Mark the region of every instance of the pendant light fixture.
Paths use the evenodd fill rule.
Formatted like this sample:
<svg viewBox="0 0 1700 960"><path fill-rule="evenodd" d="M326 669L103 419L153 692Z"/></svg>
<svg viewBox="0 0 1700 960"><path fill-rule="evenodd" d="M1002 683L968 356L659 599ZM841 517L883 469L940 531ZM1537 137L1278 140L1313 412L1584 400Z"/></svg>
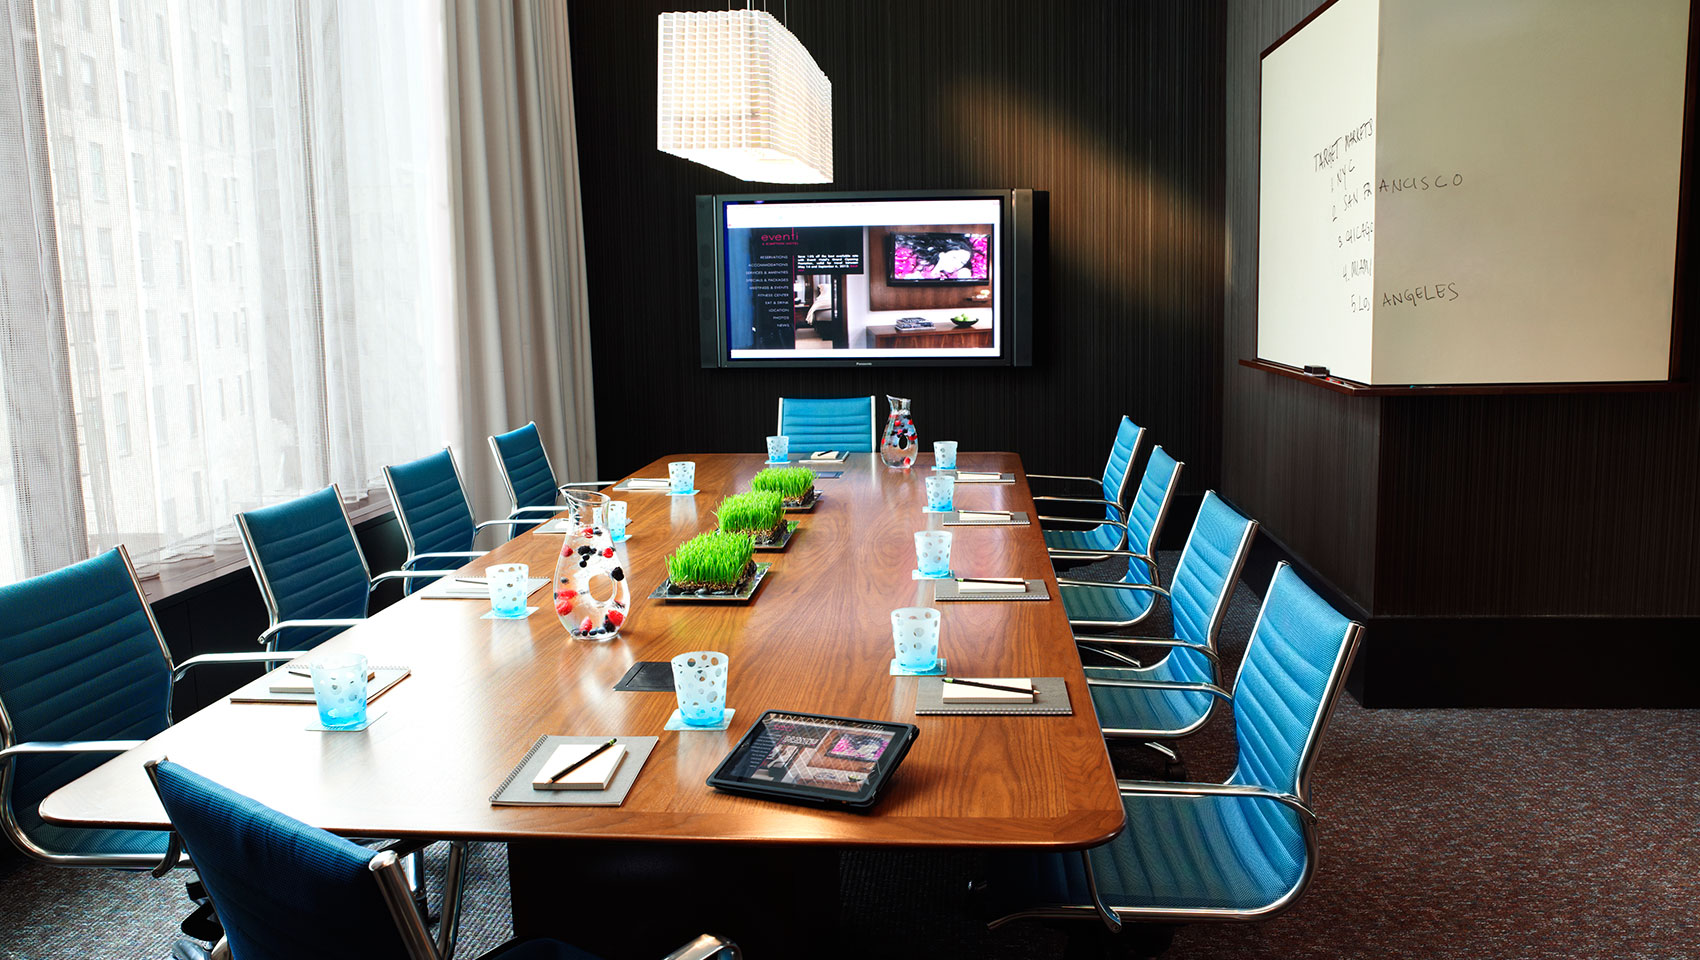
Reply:
<svg viewBox="0 0 1700 960"><path fill-rule="evenodd" d="M831 83L799 40L766 11L748 9L705 12L660 13L658 27L658 149L752 182L783 183L830 183L833 177Z"/></svg>

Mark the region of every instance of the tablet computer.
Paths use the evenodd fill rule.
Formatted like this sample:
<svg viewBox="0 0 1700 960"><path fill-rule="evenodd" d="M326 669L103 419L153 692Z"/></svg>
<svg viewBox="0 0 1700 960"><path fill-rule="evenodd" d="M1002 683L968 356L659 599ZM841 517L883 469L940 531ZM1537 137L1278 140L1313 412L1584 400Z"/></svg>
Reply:
<svg viewBox="0 0 1700 960"><path fill-rule="evenodd" d="M826 806L872 807L918 735L918 727L908 724L770 710L761 716L705 782L716 789L772 799Z"/></svg>

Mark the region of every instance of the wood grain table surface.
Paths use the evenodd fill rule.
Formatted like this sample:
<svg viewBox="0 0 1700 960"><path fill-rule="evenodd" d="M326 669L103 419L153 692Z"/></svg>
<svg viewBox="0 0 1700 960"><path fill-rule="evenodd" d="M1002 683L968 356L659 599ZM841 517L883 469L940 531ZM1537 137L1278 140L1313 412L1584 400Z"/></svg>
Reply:
<svg viewBox="0 0 1700 960"><path fill-rule="evenodd" d="M406 664L413 674L371 704L382 715L365 732L328 734L305 729L316 717L313 706L216 703L52 794L40 808L45 820L66 825L160 828L166 821L141 767L162 754L297 818L344 835L498 840L575 839L1073 849L1101 844L1122 829L1123 812L1038 526L952 527L957 575L1041 577L1052 601L942 603L941 653L957 676L1063 676L1074 708L1073 716L913 716L917 680L889 676L891 609L932 603L932 583L914 580L913 531L939 527L939 517L923 511L930 456L909 471L886 469L873 454L850 454L840 478L817 481L823 499L812 512L788 514L802 523L786 552L756 554L775 566L749 605L679 604L645 599L665 577L664 557L681 541L712 526L719 497L744 489L762 465L762 455L695 454L657 460L633 476L664 477L668 460L695 459L699 494L685 497L639 490L613 494L629 503L630 539L622 545L635 603L621 635L610 643L570 640L542 589L529 600L541 609L525 621L484 621L488 601L407 598L327 642L322 649L361 652L374 664ZM758 716L767 708L916 723L921 734L877 807L869 814L822 810L717 793L703 781ZM620 807L494 807L488 799L539 735L659 735L660 743ZM616 692L612 688L633 663L701 649L723 650L730 660L728 704L738 712L725 732L667 732L662 726L676 705L671 692ZM964 452L962 469L1014 472L1016 483L958 485L958 508L1035 511L1017 455ZM534 574L551 575L562 536L528 532L462 569L476 575L490 562L527 562Z"/></svg>

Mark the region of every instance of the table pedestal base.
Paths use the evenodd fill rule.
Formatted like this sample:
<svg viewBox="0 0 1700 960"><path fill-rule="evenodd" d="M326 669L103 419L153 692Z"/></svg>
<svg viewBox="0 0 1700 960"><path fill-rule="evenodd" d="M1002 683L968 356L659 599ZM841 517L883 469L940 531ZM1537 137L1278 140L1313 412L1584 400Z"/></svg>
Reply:
<svg viewBox="0 0 1700 960"><path fill-rule="evenodd" d="M838 957L839 855L835 848L817 847L582 841L528 841L509 843L509 866L515 936L550 936L611 960L657 960L702 932L731 938L751 957Z"/></svg>

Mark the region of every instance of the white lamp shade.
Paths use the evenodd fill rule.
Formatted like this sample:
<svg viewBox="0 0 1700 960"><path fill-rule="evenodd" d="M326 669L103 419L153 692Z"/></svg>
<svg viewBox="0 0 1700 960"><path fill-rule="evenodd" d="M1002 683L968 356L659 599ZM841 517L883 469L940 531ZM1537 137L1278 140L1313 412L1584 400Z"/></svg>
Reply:
<svg viewBox="0 0 1700 960"><path fill-rule="evenodd" d="M833 177L831 83L796 37L767 12L750 10L660 13L658 28L658 150L726 172L744 181L777 183L830 183Z"/></svg>

